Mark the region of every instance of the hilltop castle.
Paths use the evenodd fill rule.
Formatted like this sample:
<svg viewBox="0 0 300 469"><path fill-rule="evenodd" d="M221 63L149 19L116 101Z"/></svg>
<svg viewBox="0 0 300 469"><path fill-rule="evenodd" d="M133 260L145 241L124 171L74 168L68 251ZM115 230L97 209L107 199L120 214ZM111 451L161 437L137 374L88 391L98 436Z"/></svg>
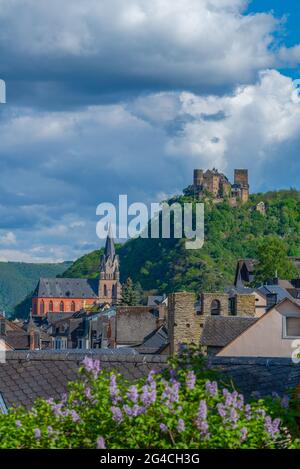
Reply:
<svg viewBox="0 0 300 469"><path fill-rule="evenodd" d="M228 198L231 204L235 205L239 199L243 203L247 202L249 198L248 169L234 169L234 182L232 185L226 176L218 171L217 169L213 168L212 170L208 170L205 172L201 169L194 169L194 175L193 184L184 189L184 193L187 195L193 195L199 198L201 198L208 194L212 196L215 201L221 201L225 198Z"/></svg>

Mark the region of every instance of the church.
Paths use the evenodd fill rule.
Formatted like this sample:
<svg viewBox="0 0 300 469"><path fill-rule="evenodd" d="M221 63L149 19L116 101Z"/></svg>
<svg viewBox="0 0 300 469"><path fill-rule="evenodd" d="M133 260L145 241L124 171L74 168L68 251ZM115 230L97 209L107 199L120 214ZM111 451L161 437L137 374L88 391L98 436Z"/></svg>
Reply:
<svg viewBox="0 0 300 469"><path fill-rule="evenodd" d="M76 312L89 306L96 305L113 305L118 303L121 298L121 292L119 258L115 251L115 247L111 227L110 227L106 241L105 248L100 264L99 279L63 278L40 278L32 298L32 314L35 316L45 316L49 313L65 313Z"/></svg>

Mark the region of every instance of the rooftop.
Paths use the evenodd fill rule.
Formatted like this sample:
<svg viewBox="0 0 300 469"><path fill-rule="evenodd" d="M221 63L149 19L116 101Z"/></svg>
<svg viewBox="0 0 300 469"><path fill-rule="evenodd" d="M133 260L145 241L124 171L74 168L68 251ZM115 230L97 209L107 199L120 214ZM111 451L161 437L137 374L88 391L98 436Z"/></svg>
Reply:
<svg viewBox="0 0 300 469"><path fill-rule="evenodd" d="M205 320L203 331L201 339L201 345L207 346L220 347L224 347L230 342L237 337L243 332L250 326L258 320L258 318L247 317L229 316L217 316L213 317L209 315Z"/></svg>

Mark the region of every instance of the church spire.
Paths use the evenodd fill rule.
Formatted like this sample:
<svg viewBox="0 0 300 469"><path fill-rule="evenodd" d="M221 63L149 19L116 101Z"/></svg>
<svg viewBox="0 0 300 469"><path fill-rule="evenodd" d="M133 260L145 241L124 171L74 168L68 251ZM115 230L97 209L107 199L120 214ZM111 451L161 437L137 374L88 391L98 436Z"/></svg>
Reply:
<svg viewBox="0 0 300 469"><path fill-rule="evenodd" d="M112 226L110 223L106 241L105 250L104 254L105 254L106 259L110 257L113 260L115 256L115 249L113 235Z"/></svg>

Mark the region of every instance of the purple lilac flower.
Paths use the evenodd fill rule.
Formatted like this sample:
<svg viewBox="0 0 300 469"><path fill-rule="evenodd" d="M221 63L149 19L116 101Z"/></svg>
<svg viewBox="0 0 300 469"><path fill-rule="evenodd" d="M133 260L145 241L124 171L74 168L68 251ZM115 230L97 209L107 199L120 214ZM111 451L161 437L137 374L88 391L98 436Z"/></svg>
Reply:
<svg viewBox="0 0 300 469"><path fill-rule="evenodd" d="M137 403L139 396L139 395L137 387L133 385L134 386L130 386L128 392L126 394L129 399L134 403Z"/></svg>
<svg viewBox="0 0 300 469"><path fill-rule="evenodd" d="M100 371L100 361L98 360L93 360L93 359L86 356L82 362L84 367L86 371L93 374L94 378L98 378L97 377Z"/></svg>
<svg viewBox="0 0 300 469"><path fill-rule="evenodd" d="M244 442L247 438L248 431L247 428L243 427L241 430L241 442Z"/></svg>
<svg viewBox="0 0 300 469"><path fill-rule="evenodd" d="M197 415L196 422L195 421L197 427L200 432L201 436L205 438L210 438L209 431L208 433L209 427L207 421L206 422L207 416L207 407L206 402L205 400L201 400L199 406Z"/></svg>
<svg viewBox="0 0 300 469"><path fill-rule="evenodd" d="M281 407L285 409L289 408L289 400L290 400L288 395L286 395L282 398L281 403Z"/></svg>
<svg viewBox="0 0 300 469"><path fill-rule="evenodd" d="M124 404L123 409L127 416L131 417L135 417L145 412L145 407L135 404L133 407L128 406L130 405L125 405Z"/></svg>
<svg viewBox="0 0 300 469"><path fill-rule="evenodd" d="M212 396L216 396L218 392L218 387L217 382L213 381L214 382L208 381L207 380L205 384L206 390L206 392Z"/></svg>
<svg viewBox="0 0 300 469"><path fill-rule="evenodd" d="M165 433L169 430L168 429L166 425L162 423L161 422L160 427L161 431Z"/></svg>
<svg viewBox="0 0 300 469"><path fill-rule="evenodd" d="M279 433L280 419L274 419L273 422L270 416L267 416L265 419L265 429L272 439L276 438L277 434Z"/></svg>
<svg viewBox="0 0 300 469"><path fill-rule="evenodd" d="M147 407L148 407L153 403L156 401L157 395L156 389L156 385L155 381L149 385L144 385L142 388L142 393L140 397L141 400L143 404Z"/></svg>
<svg viewBox="0 0 300 469"><path fill-rule="evenodd" d="M154 377L156 374L156 372L153 368L149 373L147 378L147 382L150 384L154 382Z"/></svg>
<svg viewBox="0 0 300 469"><path fill-rule="evenodd" d="M179 433L184 432L185 428L185 423L183 419L179 419L177 427L177 429Z"/></svg>
<svg viewBox="0 0 300 469"><path fill-rule="evenodd" d="M52 410L56 416L58 416L62 415L62 410L63 404L61 403L56 404L52 405Z"/></svg>
<svg viewBox="0 0 300 469"><path fill-rule="evenodd" d="M189 371L186 377L186 385L189 390L193 390L195 387L196 380L196 376L194 372L193 371Z"/></svg>
<svg viewBox="0 0 300 469"><path fill-rule="evenodd" d="M115 374L112 374L110 378L110 383L109 387L111 399L113 403L113 404L117 404L122 399L120 395L120 391L118 388L117 383L117 379Z"/></svg>
<svg viewBox="0 0 300 469"><path fill-rule="evenodd" d="M34 428L34 435L36 439L40 439L41 437L41 433L40 429L36 428L35 430Z"/></svg>
<svg viewBox="0 0 300 469"><path fill-rule="evenodd" d="M179 401L179 393L180 383L176 381L175 381L171 384L170 384L166 382L164 391L162 394L162 400L164 400L167 407L171 408L173 403Z"/></svg>
<svg viewBox="0 0 300 469"><path fill-rule="evenodd" d="M247 420L250 420L251 418L251 406L250 404L246 404L245 409L245 416Z"/></svg>
<svg viewBox="0 0 300 469"><path fill-rule="evenodd" d="M236 407L240 410L242 410L244 407L244 396L240 394L239 394L236 401Z"/></svg>
<svg viewBox="0 0 300 469"><path fill-rule="evenodd" d="M104 438L103 437L99 437L97 440L96 445L97 449L106 449L105 442Z"/></svg>
<svg viewBox="0 0 300 469"><path fill-rule="evenodd" d="M53 429L52 426L48 426L47 428L49 436L50 435L54 434L53 433Z"/></svg>
<svg viewBox="0 0 300 469"><path fill-rule="evenodd" d="M220 417L225 418L226 416L226 411L224 405L222 403L218 403L217 405L217 409L220 416Z"/></svg>
<svg viewBox="0 0 300 469"><path fill-rule="evenodd" d="M20 420L16 420L15 424L17 425L15 426L19 428L22 427L21 421Z"/></svg>
<svg viewBox="0 0 300 469"><path fill-rule="evenodd" d="M92 400L92 395L90 386L89 388L88 386L85 390L85 395L88 400Z"/></svg>
<svg viewBox="0 0 300 469"><path fill-rule="evenodd" d="M121 409L118 407L112 406L111 409L113 415L112 419L118 423L121 423L123 420L123 415Z"/></svg>
<svg viewBox="0 0 300 469"><path fill-rule="evenodd" d="M239 417L237 412L235 408L233 408L230 410L229 421L232 422L235 427L236 423L237 422Z"/></svg>
<svg viewBox="0 0 300 469"><path fill-rule="evenodd" d="M80 416L78 414L75 410L72 410L70 413L72 419L74 423L80 422L81 420Z"/></svg>

